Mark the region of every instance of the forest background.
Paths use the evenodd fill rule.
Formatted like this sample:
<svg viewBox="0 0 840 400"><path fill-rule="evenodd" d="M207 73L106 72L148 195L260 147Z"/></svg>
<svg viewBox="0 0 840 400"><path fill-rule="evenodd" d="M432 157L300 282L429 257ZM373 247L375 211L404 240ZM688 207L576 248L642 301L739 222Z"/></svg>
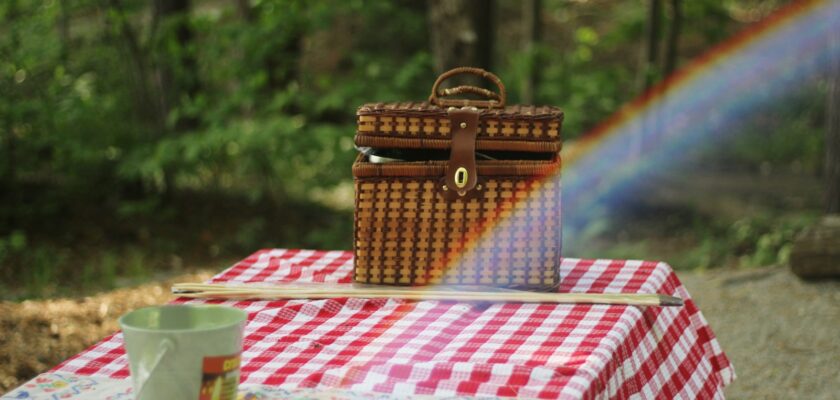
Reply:
<svg viewBox="0 0 840 400"><path fill-rule="evenodd" d="M0 3L0 288L4 300L85 294L203 265L218 269L264 247L347 249L352 248L352 164L355 109L367 101L424 100L437 73L455 65L475 65L497 72L508 86L511 103L555 104L565 110L564 136L567 146L647 89L719 43L767 17L788 3L780 0L524 1L319 1L57 0L41 1L11 0ZM727 146L713 145L691 151L681 169L663 171L640 196L568 233L565 255L663 259L680 269L741 268L787 263L794 236L824 212L826 188L823 182L827 78L819 75L737 128Z"/></svg>

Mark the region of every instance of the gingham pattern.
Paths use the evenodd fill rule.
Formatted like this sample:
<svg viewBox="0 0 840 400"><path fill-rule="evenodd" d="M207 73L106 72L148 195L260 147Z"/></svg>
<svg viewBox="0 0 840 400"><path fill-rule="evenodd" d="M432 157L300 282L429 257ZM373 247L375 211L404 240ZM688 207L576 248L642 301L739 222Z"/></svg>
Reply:
<svg viewBox="0 0 840 400"><path fill-rule="evenodd" d="M523 398L723 398L722 388L734 379L734 371L702 315L667 263L635 261L563 259L561 292L626 292L667 293L687 299L683 308L582 305L461 303L457 302L343 299L306 301L208 301L236 306L249 312L243 353L242 382L287 387L325 387L400 394L515 396ZM347 251L261 250L214 277L212 282L306 282L349 283L352 277L352 255ZM128 378L129 372L119 332L55 368L53 372ZM201 303L205 301L178 299L176 303Z"/></svg>

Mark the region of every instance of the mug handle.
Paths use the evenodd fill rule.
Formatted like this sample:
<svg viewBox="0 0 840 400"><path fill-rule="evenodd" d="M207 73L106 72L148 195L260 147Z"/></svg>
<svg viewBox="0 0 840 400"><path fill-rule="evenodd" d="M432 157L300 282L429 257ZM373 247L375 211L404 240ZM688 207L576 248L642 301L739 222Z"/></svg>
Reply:
<svg viewBox="0 0 840 400"><path fill-rule="evenodd" d="M164 338L158 346L158 351L152 364L148 370L144 369L138 372L138 377L137 392L135 396L137 399L141 398L141 394L147 383L149 378L162 361L165 355L175 349L175 344L170 338Z"/></svg>

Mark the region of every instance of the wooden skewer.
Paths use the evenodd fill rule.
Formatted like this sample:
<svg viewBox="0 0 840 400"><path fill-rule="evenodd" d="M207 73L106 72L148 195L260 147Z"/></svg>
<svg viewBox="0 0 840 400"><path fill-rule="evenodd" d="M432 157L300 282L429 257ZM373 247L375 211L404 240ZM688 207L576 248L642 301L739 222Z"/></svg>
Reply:
<svg viewBox="0 0 840 400"><path fill-rule="evenodd" d="M180 297L195 298L250 299L274 300L279 299L325 299L351 297L356 298L391 298L411 300L449 300L505 302L539 302L569 304L600 304L650 306L683 306L682 298L660 294L614 293L550 293L519 291L459 291L432 289L356 287L352 285L320 286L312 285L293 285L283 286L210 284L194 283L179 283L172 286L172 292Z"/></svg>

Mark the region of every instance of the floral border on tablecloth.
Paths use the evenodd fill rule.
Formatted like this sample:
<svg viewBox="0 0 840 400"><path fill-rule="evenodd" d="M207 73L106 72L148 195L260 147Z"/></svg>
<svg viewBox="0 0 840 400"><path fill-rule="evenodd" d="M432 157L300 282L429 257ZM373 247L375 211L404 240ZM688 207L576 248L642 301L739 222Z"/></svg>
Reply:
<svg viewBox="0 0 840 400"><path fill-rule="evenodd" d="M109 400L122 400L133 399L132 390L130 380L124 379L117 379L61 373L44 373L1 397L2 400L19 399L80 400L84 399ZM398 395L331 388L325 389L299 388L285 388L260 385L240 385L237 400L262 400L285 399L314 400L381 400L404 399L412 400L429 399L433 397L422 395ZM468 399L460 396L434 397L436 399L457 400ZM496 397L481 397L477 399L497 399Z"/></svg>

